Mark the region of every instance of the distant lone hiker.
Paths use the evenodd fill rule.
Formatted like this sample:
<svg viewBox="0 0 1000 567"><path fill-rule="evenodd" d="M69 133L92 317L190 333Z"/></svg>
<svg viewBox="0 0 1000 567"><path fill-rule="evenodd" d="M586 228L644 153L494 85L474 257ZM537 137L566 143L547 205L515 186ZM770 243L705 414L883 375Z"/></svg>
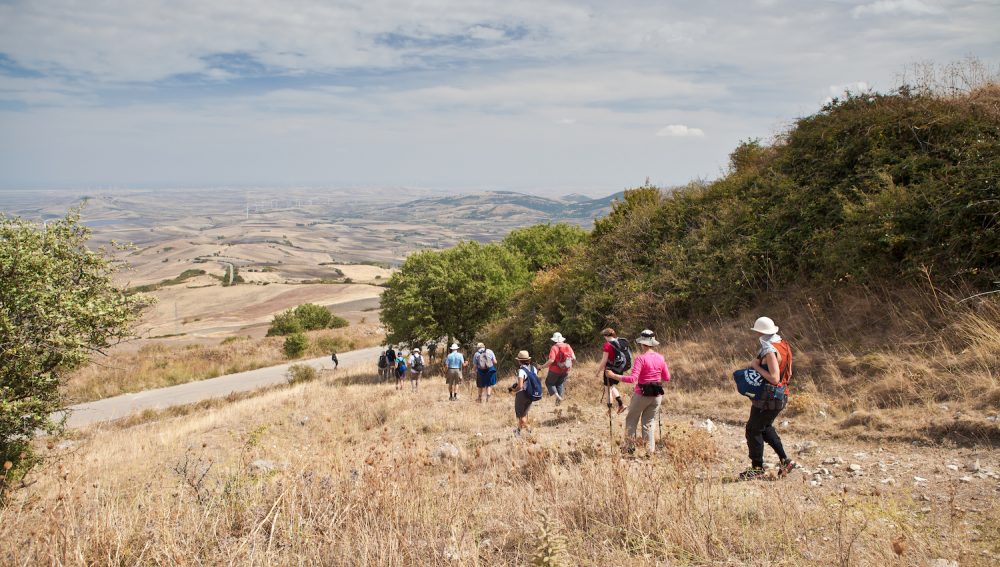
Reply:
<svg viewBox="0 0 1000 567"><path fill-rule="evenodd" d="M476 368L477 378L478 396L477 401L481 403L484 395L487 402L492 394L492 390L497 381L497 360L493 351L485 347L484 343L477 343L477 351L473 357L473 364Z"/></svg>
<svg viewBox="0 0 1000 567"><path fill-rule="evenodd" d="M458 386L463 382L463 370L467 365L463 354L459 352L459 345L455 343L450 346L450 352L447 356L445 361L446 369L446 382L448 386L449 394L449 401L457 401L458 397Z"/></svg>
<svg viewBox="0 0 1000 567"><path fill-rule="evenodd" d="M548 370L545 381L549 396L556 396L556 406L560 404L565 396L565 384L569 376L570 370L576 357L572 347L566 343L560 332L555 332L550 340L554 343L550 350L548 358L540 368Z"/></svg>
<svg viewBox="0 0 1000 567"><path fill-rule="evenodd" d="M636 431L638 423L642 421L642 434L646 442L647 453L652 454L655 450L655 441L654 426L657 420L664 393L662 384L670 380L669 370L663 356L653 349L659 345L652 330L644 330L636 340L643 352L634 359L631 374L627 376L608 371L611 377L628 383L636 383L626 418L626 436L623 451L630 454L635 452Z"/></svg>
<svg viewBox="0 0 1000 567"><path fill-rule="evenodd" d="M336 352L331 353L331 359L334 366L334 370L336 370L339 365L338 357Z"/></svg>
<svg viewBox="0 0 1000 567"><path fill-rule="evenodd" d="M765 442L773 449L779 458L778 476L785 476L795 468L796 464L787 457L780 438L772 423L788 403L788 382L792 375L792 354L789 344L778 335L779 328L769 317L759 317L751 329L757 335L759 347L756 357L750 361L750 366L766 381L753 399L750 415L745 428L745 432L751 466L739 475L739 480L751 480L764 475L763 456Z"/></svg>

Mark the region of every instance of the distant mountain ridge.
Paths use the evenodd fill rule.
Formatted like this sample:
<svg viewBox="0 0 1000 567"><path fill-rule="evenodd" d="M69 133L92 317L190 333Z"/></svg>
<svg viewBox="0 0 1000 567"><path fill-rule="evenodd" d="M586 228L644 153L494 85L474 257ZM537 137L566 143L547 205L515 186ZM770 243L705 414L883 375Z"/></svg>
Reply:
<svg viewBox="0 0 1000 567"><path fill-rule="evenodd" d="M500 220L518 223L528 218L535 218L537 222L573 222L579 224L590 224L594 218L606 215L610 210L614 200L623 198L625 192L619 192L597 200L577 194L569 195L563 198L548 198L511 191L487 191L478 193L471 193L416 199L383 210L386 215L400 219L441 220L453 219L472 220Z"/></svg>

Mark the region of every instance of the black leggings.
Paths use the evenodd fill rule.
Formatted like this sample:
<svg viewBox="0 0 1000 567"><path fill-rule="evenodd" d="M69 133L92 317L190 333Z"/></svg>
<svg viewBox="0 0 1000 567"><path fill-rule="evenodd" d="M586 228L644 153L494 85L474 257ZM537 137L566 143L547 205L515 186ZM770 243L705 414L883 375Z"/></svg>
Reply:
<svg viewBox="0 0 1000 567"><path fill-rule="evenodd" d="M779 459L783 460L787 459L780 437L773 426L773 422L782 410L766 410L756 407L752 407L749 419L746 424L745 433L751 462L753 467L763 468L763 455L765 442L776 452Z"/></svg>

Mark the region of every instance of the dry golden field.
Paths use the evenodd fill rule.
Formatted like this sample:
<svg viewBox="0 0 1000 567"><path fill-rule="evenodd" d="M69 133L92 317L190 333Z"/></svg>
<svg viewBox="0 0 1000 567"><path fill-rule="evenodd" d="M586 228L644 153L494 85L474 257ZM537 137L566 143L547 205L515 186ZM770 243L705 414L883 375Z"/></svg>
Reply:
<svg viewBox="0 0 1000 567"><path fill-rule="evenodd" d="M853 431L829 426L815 411L790 412L781 429L787 447L804 468L779 481L728 482L746 463L741 421L749 404L727 388L687 392L683 381L693 379L691 360L664 345L676 373L664 406L661 450L648 458L622 459L618 449L624 419L615 417L611 439L592 363L578 366L569 384L569 400L558 408L547 398L531 409L532 433L514 438L512 400L501 387L489 404L475 404L472 387L464 386L459 402L449 402L440 376L424 380L418 393L375 382L372 369L346 375L326 374L315 382L268 391L252 398L132 426L106 425L85 430L50 450L57 458L33 475L34 485L16 492L0 513L0 562L12 565L232 565L527 565L540 553L557 565L925 565L936 559L956 560L964 565L995 565L999 557L998 453L980 448L859 439ZM978 460L979 473L965 470Z"/></svg>

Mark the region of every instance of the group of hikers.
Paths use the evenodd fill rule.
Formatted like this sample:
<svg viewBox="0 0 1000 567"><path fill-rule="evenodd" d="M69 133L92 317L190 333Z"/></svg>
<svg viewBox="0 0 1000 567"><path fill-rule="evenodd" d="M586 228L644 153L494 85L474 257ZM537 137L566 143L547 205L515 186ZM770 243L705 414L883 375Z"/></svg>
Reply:
<svg viewBox="0 0 1000 567"><path fill-rule="evenodd" d="M643 330L635 340L640 352L633 357L630 342L610 327L601 332L604 342L595 377L603 384L602 401L606 404L609 417L626 412L623 452L634 455L637 446L639 423L647 455L654 454L656 447L655 433L665 392L663 387L671 378L666 359L656 349L660 344L652 330ZM797 466L786 454L773 423L788 402L788 382L792 374L792 355L789 345L778 333L779 329L772 319L760 316L751 328L758 340L757 352L747 368L734 373L738 391L752 399L750 415L744 428L751 465L738 476L738 480L751 480L765 475L764 446L769 445L778 456L777 474L781 478ZM558 406L566 398L566 385L577 356L560 332L551 336L552 345L544 362L536 366L529 352L522 349L517 355L516 381L508 389L514 396L515 436L520 437L527 429L527 417L532 405L542 399L546 391ZM465 370L471 365L475 372L479 403L489 403L497 383L498 360L496 354L480 341L468 362L457 344L452 344L443 362L450 401L457 401ZM380 378L387 381L394 377L396 390L403 390L405 379L409 379L412 390L416 391L426 366L420 347L415 347L408 353L389 346L379 357ZM621 383L634 384L633 394L627 406L617 386ZM545 370L544 383L540 377Z"/></svg>

